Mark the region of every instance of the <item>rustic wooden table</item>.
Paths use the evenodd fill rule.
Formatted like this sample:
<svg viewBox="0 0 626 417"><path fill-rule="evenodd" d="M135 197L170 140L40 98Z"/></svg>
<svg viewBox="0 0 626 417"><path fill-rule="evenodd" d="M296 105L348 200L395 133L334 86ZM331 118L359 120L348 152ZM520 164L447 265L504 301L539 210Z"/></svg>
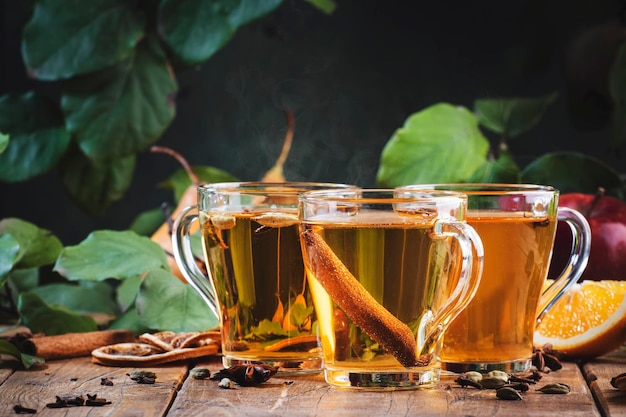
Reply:
<svg viewBox="0 0 626 417"><path fill-rule="evenodd" d="M32 409L40 416L233 416L241 417L246 416L408 416L412 415L445 416L626 416L626 395L610 386L611 377L626 371L626 349L622 349L587 364L565 363L564 369L547 374L523 396L523 401L506 401L496 399L494 391L459 387L452 378L446 378L435 388L427 390L383 392L351 391L329 387L320 375L295 378L274 377L258 387L242 387L235 385L234 389L219 388L218 381L189 378L190 364L165 365L147 368L126 368L108 367L92 364L89 357L48 362L42 369L14 371L0 368L0 416L17 415L13 408L17 405ZM47 403L55 402L57 395L73 395L86 397L95 394L111 403L100 407L85 406L56 409L46 407ZM571 386L571 393L564 395L548 395L535 390L551 382L563 382ZM140 384L130 379L127 374L137 369L153 371L157 376L155 385ZM194 365L214 371L221 369L221 363L217 357ZM114 385L101 385L102 378L107 378Z"/></svg>

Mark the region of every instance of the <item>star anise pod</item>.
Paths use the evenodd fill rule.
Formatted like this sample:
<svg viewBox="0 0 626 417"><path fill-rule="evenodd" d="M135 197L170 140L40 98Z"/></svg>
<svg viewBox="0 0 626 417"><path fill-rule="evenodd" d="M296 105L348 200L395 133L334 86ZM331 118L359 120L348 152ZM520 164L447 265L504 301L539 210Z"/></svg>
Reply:
<svg viewBox="0 0 626 417"><path fill-rule="evenodd" d="M220 380L226 378L242 386L255 386L265 382L277 373L278 367L265 364L252 364L250 365L235 365L231 367L222 369L211 374L209 378L212 380Z"/></svg>
<svg viewBox="0 0 626 417"><path fill-rule="evenodd" d="M546 344L540 348L533 348L532 363L537 369L538 371L542 372L557 371L563 367L561 360L562 354L556 350L554 350L551 344Z"/></svg>

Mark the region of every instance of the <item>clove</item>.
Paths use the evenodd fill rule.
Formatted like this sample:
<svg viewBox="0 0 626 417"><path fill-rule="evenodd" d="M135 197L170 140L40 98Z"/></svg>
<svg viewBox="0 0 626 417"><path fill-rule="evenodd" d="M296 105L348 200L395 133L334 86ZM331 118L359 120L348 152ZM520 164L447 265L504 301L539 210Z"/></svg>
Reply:
<svg viewBox="0 0 626 417"><path fill-rule="evenodd" d="M22 405L18 404L14 406L13 409L16 414L35 414L37 411L35 409L24 407Z"/></svg>
<svg viewBox="0 0 626 417"><path fill-rule="evenodd" d="M115 384L109 379L104 377L100 379L102 380L101 381L100 385L108 386L112 386Z"/></svg>
<svg viewBox="0 0 626 417"><path fill-rule="evenodd" d="M529 389L529 384L528 384L524 382L519 382L517 383L512 383L504 385L503 388L505 387L515 389L516 391L523 392L527 392Z"/></svg>
<svg viewBox="0 0 626 417"><path fill-rule="evenodd" d="M97 394L91 395L87 394L87 399L85 403L85 405L90 406L103 406L108 404L112 403L103 398L97 398Z"/></svg>
<svg viewBox="0 0 626 417"><path fill-rule="evenodd" d="M470 386L477 389L484 389L483 385L481 383L474 380L466 376L460 376L454 381L458 384L463 388Z"/></svg>

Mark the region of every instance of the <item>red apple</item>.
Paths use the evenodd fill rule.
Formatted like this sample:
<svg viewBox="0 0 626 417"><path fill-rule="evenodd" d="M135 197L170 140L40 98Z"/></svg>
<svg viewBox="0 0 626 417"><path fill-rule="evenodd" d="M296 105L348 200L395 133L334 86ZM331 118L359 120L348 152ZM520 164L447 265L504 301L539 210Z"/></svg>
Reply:
<svg viewBox="0 0 626 417"><path fill-rule="evenodd" d="M626 202L614 197L604 195L602 189L595 195L591 194L571 193L562 195L559 200L559 206L572 208L582 213L588 221L591 229L591 250L588 264L580 280L626 280ZM571 246L571 233L568 226L561 222L558 227L549 277L554 278L561 272L567 260Z"/></svg>

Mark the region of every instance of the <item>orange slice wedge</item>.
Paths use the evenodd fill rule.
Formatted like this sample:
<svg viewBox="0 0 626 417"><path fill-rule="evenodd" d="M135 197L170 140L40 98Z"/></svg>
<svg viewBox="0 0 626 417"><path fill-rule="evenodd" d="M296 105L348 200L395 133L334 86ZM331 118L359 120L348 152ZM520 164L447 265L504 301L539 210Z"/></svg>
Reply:
<svg viewBox="0 0 626 417"><path fill-rule="evenodd" d="M565 358L570 360L577 359L588 360L608 353L622 346L626 341L626 281L606 281L584 281L577 284L554 305L537 327L534 337L534 345L539 348L547 343L552 344L553 348L563 353Z"/></svg>

